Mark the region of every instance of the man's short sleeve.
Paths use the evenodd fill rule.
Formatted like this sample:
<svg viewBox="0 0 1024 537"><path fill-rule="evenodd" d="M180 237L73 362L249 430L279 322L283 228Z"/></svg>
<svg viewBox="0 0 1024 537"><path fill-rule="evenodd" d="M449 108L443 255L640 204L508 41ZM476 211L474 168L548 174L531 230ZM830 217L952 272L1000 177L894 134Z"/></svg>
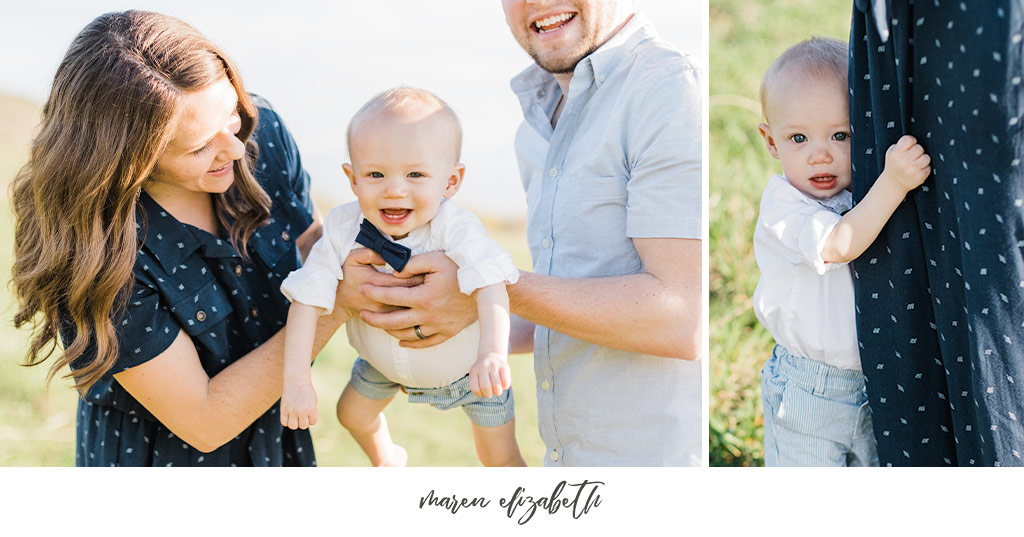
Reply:
<svg viewBox="0 0 1024 537"><path fill-rule="evenodd" d="M666 74L652 85L640 104L637 114L629 124L628 141L630 176L627 186L628 199L626 233L630 238L701 238L702 182L702 94L700 73L696 67L688 66Z"/></svg>

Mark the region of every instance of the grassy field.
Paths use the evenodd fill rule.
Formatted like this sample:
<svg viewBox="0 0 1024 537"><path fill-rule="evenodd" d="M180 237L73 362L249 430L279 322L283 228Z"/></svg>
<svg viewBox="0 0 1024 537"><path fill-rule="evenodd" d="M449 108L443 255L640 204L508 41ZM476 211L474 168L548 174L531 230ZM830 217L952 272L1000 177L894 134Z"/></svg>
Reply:
<svg viewBox="0 0 1024 537"><path fill-rule="evenodd" d="M769 0L754 2L742 0L710 0L710 308L710 465L715 466L760 466L763 460L759 370L770 354L773 340L756 320L751 308L751 298L759 276L753 256L752 237L761 191L770 174L782 169L767 153L756 127L761 120L758 93L761 76L773 60L787 47L813 35L848 39L852 3L848 0Z"/></svg>
<svg viewBox="0 0 1024 537"><path fill-rule="evenodd" d="M5 285L0 301L0 460L0 466L70 466L74 464L75 415L77 396L66 381L57 380L47 389L45 383L46 365L29 368L21 366L29 332L15 330L11 323L16 308L9 287ZM409 451L409 466L478 466L469 421L462 411L440 412L426 405L411 405L398 396L385 412L394 438ZM313 369L313 375L319 398L319 424L312 429L318 462L322 466L369 466L368 460L334 416L334 406L347 380L356 355L347 342L342 329L318 357ZM0 96L0 183L3 187L3 207L0 211L0 274L5 282L9 280L13 254L13 227L7 195L7 184L26 157L25 147L38 116L38 107L32 103ZM541 466L544 450L538 431L534 375L531 355L517 355L510 358L516 395L516 427L519 444L527 463L532 466ZM520 268L530 268L523 223L503 223L483 220L489 232L512 256Z"/></svg>

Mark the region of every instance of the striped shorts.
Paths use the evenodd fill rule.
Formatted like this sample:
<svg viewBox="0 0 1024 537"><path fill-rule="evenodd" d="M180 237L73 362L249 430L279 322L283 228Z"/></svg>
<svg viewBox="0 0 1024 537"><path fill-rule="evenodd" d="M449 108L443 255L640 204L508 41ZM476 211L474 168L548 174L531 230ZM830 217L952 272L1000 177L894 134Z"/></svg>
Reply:
<svg viewBox="0 0 1024 537"><path fill-rule="evenodd" d="M461 407L474 424L484 427L497 427L509 422L514 416L514 400L511 388L500 395L488 398L481 398L472 393L468 374L450 385L436 388L417 388L405 387L390 380L362 358L357 358L353 366L350 384L358 393L370 399L376 400L391 399L400 389L408 394L408 400L412 403L425 403L443 411Z"/></svg>
<svg viewBox="0 0 1024 537"><path fill-rule="evenodd" d="M819 361L792 355L782 345L776 345L772 355L762 370L762 399L764 414L764 445L766 466L878 466L878 459L863 375L862 371L837 368Z"/></svg>

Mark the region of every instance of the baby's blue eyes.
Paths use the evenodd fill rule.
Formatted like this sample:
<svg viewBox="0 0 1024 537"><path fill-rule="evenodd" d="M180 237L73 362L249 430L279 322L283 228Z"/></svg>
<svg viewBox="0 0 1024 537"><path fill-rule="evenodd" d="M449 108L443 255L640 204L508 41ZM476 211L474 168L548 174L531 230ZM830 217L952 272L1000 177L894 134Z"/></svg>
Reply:
<svg viewBox="0 0 1024 537"><path fill-rule="evenodd" d="M831 138L836 141L845 141L849 139L849 134L844 132L838 132L833 134ZM807 141L807 137L802 134L793 134L790 138L793 142L799 144L803 143Z"/></svg>
<svg viewBox="0 0 1024 537"><path fill-rule="evenodd" d="M368 172L367 177L379 179L384 178L383 172L379 172L373 171L375 172ZM426 176L421 172L410 172L406 177L413 178L421 178Z"/></svg>

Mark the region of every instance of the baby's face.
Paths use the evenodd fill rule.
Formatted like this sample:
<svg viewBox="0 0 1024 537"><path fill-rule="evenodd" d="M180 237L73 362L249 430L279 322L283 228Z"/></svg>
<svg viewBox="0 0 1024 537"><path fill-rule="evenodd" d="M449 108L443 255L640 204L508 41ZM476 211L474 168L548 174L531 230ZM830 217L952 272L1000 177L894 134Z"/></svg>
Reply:
<svg viewBox="0 0 1024 537"><path fill-rule="evenodd" d="M767 100L766 118L770 123L759 126L771 155L781 161L784 175L795 188L810 196L821 199L829 198L849 188L851 181L850 136L847 88L838 81L825 81L796 77L774 83Z"/></svg>
<svg viewBox="0 0 1024 537"><path fill-rule="evenodd" d="M410 231L430 221L436 213L442 200L455 194L461 183L465 166L456 162L454 144L450 132L440 120L430 118L406 121L400 118L386 118L378 116L363 120L353 132L350 150L351 164L343 165L364 216L380 230L396 239L404 238Z"/></svg>

